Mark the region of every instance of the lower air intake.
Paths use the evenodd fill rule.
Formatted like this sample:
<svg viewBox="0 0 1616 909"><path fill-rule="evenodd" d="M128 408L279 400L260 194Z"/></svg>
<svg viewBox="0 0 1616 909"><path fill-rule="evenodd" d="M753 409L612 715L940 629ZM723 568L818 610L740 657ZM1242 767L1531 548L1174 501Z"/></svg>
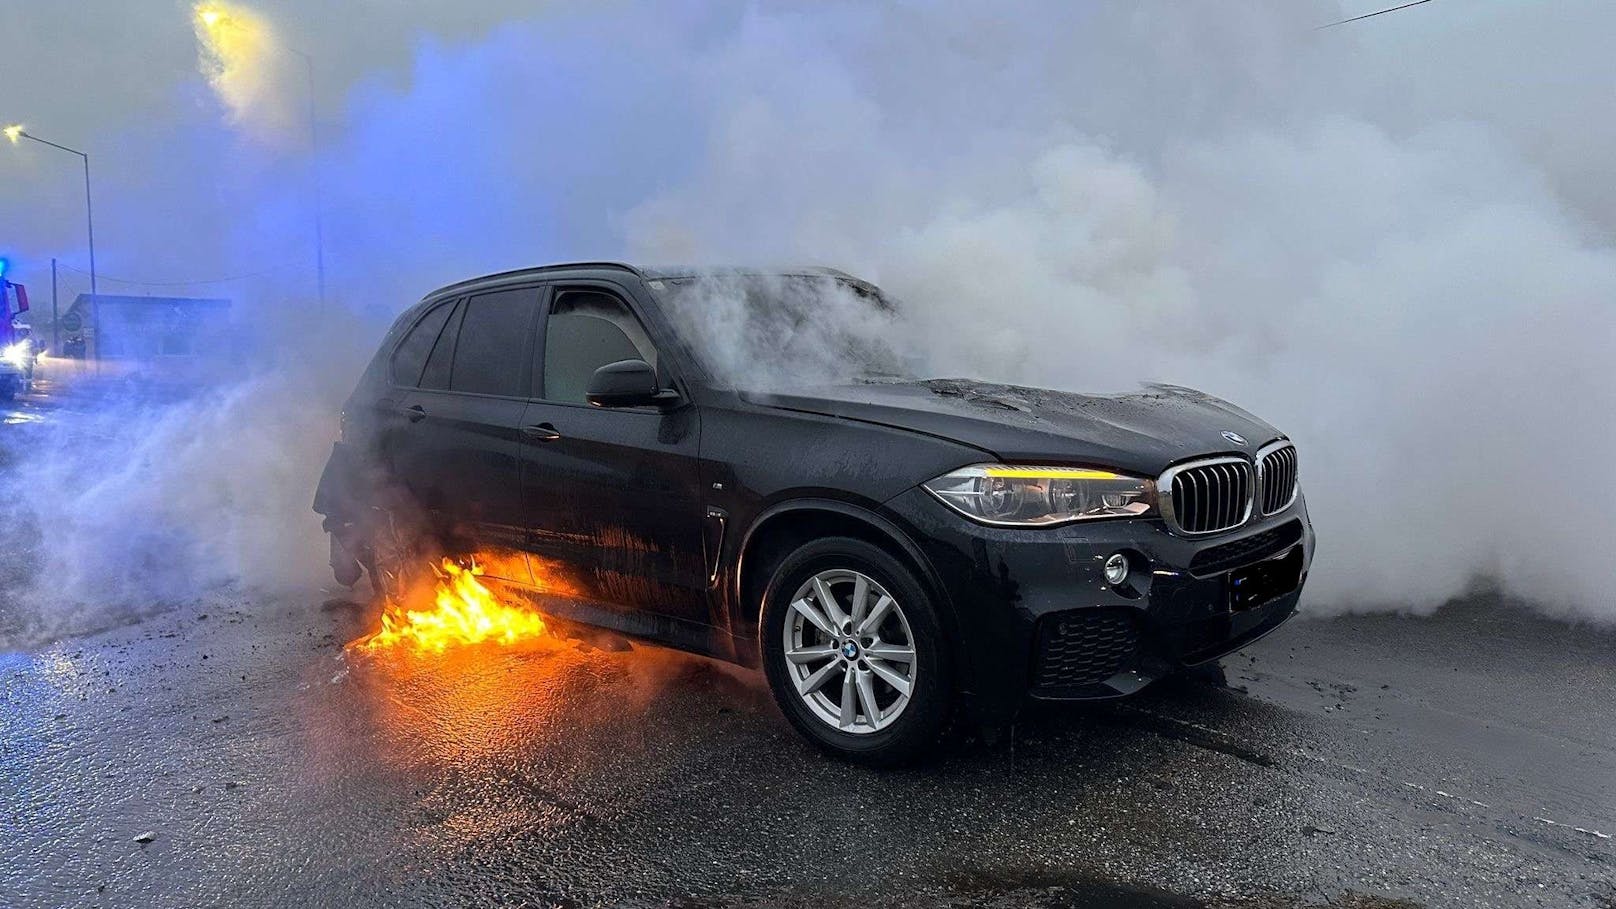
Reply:
<svg viewBox="0 0 1616 909"><path fill-rule="evenodd" d="M1052 614L1040 620L1032 683L1034 689L1046 693L1058 693L1064 690L1081 688L1102 682L1128 668L1136 661L1139 650L1139 633L1130 611L1119 609L1091 609Z"/></svg>

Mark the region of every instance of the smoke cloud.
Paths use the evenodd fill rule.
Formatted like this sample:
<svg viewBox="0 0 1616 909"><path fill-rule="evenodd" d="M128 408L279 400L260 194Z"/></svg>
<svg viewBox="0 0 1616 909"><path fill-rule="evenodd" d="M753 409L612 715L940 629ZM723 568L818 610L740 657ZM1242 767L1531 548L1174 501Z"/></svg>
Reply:
<svg viewBox="0 0 1616 909"><path fill-rule="evenodd" d="M273 26L250 8L234 4L206 2L197 4L192 11L193 26L198 44L200 69L221 101L226 105L233 123L252 132L258 138L269 139L283 136L293 129L294 118L288 83L287 57L294 52L281 43Z"/></svg>
<svg viewBox="0 0 1616 909"><path fill-rule="evenodd" d="M110 43L105 33L58 9L3 13L5 32L57 44L0 97L0 108L60 113L60 133L89 146L98 169L98 251L110 275L181 279L270 271L270 275L204 289L232 296L251 343L201 401L144 409L105 430L116 447L63 442L50 470L14 459L5 472L55 508L39 545L57 601L144 604L213 582L260 588L314 582L324 574L323 543L307 501L341 399L389 318L434 285L499 268L579 257L837 266L877 283L900 302L926 372L1103 392L1154 379L1203 388L1268 418L1295 437L1320 544L1308 609L1432 609L1483 574L1552 613L1616 621L1616 479L1612 479L1616 273L1616 121L1604 116L1612 73L1603 38L1616 23L1608 4L1431 4L1337 29L1314 26L1369 10L1356 1L1194 6L1174 3L796 3L491 5L450 15L424 4L340 12L309 0L259 8L277 31L319 61L322 153L266 142L196 76L188 12L157 4L117 14L142 54L120 46L77 79L63 62ZM50 254L82 265L82 228L63 164L32 148L0 160L2 235L23 238L34 276ZM323 185L330 286L325 308L314 300L311 230L314 176ZM54 474L95 478L99 495L59 495ZM162 572L134 571L159 550L170 556ZM71 572L57 562L76 545L87 561Z"/></svg>

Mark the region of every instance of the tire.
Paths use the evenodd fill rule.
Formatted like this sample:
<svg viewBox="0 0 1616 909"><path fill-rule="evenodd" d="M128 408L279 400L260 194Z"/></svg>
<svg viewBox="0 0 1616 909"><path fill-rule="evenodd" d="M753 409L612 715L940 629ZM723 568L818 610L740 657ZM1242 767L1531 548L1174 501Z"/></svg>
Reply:
<svg viewBox="0 0 1616 909"><path fill-rule="evenodd" d="M776 565L765 593L759 644L765 672L776 701L791 724L814 745L839 758L876 766L891 766L909 762L938 744L953 709L952 652L944 639L936 605L911 570L879 547L853 537L828 537L805 543ZM863 633L848 635L861 582L865 596ZM827 593L837 608L826 610L821 601ZM840 633L831 632L840 617Z"/></svg>
<svg viewBox="0 0 1616 909"><path fill-rule="evenodd" d="M436 562L440 547L435 546L409 522L392 510L373 509L368 540L357 560L364 568L375 597L385 602L402 603L429 567Z"/></svg>
<svg viewBox="0 0 1616 909"><path fill-rule="evenodd" d="M358 560L348 552L338 540L335 534L329 534L328 538L329 556L328 562L332 570L335 581L343 587L351 589L364 576L364 569Z"/></svg>

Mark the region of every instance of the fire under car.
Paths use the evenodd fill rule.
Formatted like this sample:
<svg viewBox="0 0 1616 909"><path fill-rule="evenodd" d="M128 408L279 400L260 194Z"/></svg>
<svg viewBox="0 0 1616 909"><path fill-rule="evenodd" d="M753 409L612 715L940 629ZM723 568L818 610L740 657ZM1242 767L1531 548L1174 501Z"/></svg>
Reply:
<svg viewBox="0 0 1616 909"><path fill-rule="evenodd" d="M891 339L903 336L897 306L874 286L835 270L656 269L581 262L502 273L440 288L397 318L343 409L341 433L316 493L339 581L355 584L365 572L382 596L436 552L511 551L489 584L547 614L762 669L784 715L811 742L844 758L885 765L921 757L955 720L1003 724L1030 700L1068 701L1126 697L1156 680L1214 660L1270 632L1294 614L1315 547L1293 444L1281 431L1230 403L1175 385L1099 396L919 375Z"/></svg>

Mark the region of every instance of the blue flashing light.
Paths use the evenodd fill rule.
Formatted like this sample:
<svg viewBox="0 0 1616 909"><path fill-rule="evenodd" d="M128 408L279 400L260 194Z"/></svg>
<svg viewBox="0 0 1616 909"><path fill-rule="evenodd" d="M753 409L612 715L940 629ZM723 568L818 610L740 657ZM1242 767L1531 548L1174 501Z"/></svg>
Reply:
<svg viewBox="0 0 1616 909"><path fill-rule="evenodd" d="M0 279L3 279L6 272L9 266L9 262L6 258L0 257Z"/></svg>

